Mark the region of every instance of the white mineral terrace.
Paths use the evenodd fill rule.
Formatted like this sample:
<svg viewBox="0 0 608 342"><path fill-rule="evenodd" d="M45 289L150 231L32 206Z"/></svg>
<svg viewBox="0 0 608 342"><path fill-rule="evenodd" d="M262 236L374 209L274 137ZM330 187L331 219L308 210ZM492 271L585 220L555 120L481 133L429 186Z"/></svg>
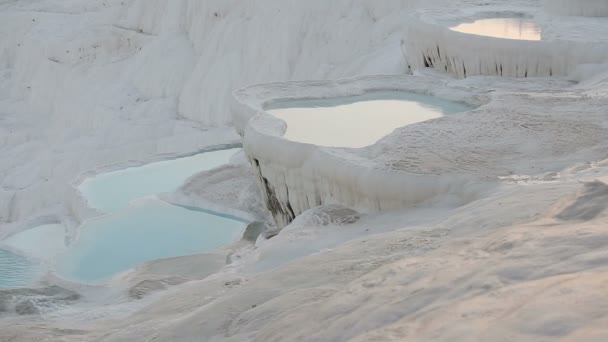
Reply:
<svg viewBox="0 0 608 342"><path fill-rule="evenodd" d="M0 0L0 342L219 342L586 341L608 341L608 0ZM200 153L233 148L240 151L204 155Z"/></svg>

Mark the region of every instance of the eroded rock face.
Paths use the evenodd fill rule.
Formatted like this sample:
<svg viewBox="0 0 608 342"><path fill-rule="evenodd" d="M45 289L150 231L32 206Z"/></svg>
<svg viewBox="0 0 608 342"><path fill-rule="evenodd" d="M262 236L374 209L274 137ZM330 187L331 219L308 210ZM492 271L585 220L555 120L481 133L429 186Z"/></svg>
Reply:
<svg viewBox="0 0 608 342"><path fill-rule="evenodd" d="M178 285L183 283L188 280L182 278L176 277L170 277L165 279L155 280L145 280L140 282L134 286L129 289L128 293L130 298L137 299L141 299L150 294L156 292L166 290L170 286Z"/></svg>
<svg viewBox="0 0 608 342"><path fill-rule="evenodd" d="M356 223L360 218L360 214L356 211L352 209L337 205L331 205L327 206L316 208L307 213L306 223L310 225L326 226L331 225L341 226Z"/></svg>
<svg viewBox="0 0 608 342"><path fill-rule="evenodd" d="M268 210L272 215L276 223L281 227L283 227L287 225L295 219L296 215L289 200L284 203L280 201L277 195L275 187L270 182L263 174L262 168L259 161L253 158L252 163L253 170L257 177L262 189L262 194ZM289 197L289 191L287 187L285 187L287 193L287 197Z"/></svg>
<svg viewBox="0 0 608 342"><path fill-rule="evenodd" d="M0 290L0 315L18 315L23 316L38 315L55 310L60 307L72 304L80 299L80 295L73 291L56 286L50 286L45 288L35 289L16 289Z"/></svg>

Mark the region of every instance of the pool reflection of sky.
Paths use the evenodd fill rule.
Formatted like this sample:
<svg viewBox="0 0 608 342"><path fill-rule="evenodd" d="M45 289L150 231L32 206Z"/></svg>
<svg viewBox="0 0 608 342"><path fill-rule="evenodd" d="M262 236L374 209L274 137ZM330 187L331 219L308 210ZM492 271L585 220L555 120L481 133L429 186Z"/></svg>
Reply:
<svg viewBox="0 0 608 342"><path fill-rule="evenodd" d="M492 19L481 19L473 22L460 24L451 28L452 30L464 33L500 38L520 40L526 40L537 41L542 39L542 31L539 25L531 18L494 18Z"/></svg>
<svg viewBox="0 0 608 342"><path fill-rule="evenodd" d="M446 114L465 111L471 109L466 105L437 98L432 96L393 91L382 91L359 96L317 100L302 100L276 103L265 110L287 122L287 129L284 138L294 141L332 147L348 147L357 148L371 145L397 128L432 119L438 118Z"/></svg>

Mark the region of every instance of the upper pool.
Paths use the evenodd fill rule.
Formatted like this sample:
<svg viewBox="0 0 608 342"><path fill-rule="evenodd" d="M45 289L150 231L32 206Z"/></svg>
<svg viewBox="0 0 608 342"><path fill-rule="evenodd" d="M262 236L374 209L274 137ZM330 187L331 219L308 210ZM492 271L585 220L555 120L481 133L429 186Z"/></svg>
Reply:
<svg viewBox="0 0 608 342"><path fill-rule="evenodd" d="M542 39L542 29L534 19L522 16L522 17L482 19L467 23L460 24L451 28L452 30L464 33L500 38L520 40L526 40L537 41Z"/></svg>
<svg viewBox="0 0 608 342"><path fill-rule="evenodd" d="M288 123L285 138L294 141L332 147L349 147L356 148L370 145L392 132L396 128L440 117L448 114L470 110L472 108L462 103L453 102L427 95L394 91L381 91L358 96L313 100L298 100L278 102L266 108L268 112Z"/></svg>

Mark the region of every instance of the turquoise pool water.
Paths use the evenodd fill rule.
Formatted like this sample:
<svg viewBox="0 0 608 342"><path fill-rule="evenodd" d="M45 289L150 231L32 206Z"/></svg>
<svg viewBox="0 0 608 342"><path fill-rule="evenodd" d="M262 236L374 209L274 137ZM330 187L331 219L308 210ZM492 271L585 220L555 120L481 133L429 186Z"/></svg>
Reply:
<svg viewBox="0 0 608 342"><path fill-rule="evenodd" d="M66 229L61 225L55 224L39 226L17 234L2 242L9 249L18 250L32 258L27 258L0 248L0 287L25 287L41 276L47 265L51 264L60 276L75 281L96 282L130 269L149 260L208 252L239 239L247 223L236 218L200 209L176 206L157 199L154 195L175 190L192 175L227 163L239 149L229 149L135 167L99 175L86 180L80 189L90 205L107 214L102 217L85 222L79 229L80 233L76 241L68 245L66 239Z"/></svg>
<svg viewBox="0 0 608 342"><path fill-rule="evenodd" d="M31 262L26 258L6 250L0 249L0 288L17 288L26 286L38 276L40 271L39 267Z"/></svg>
<svg viewBox="0 0 608 342"><path fill-rule="evenodd" d="M266 108L267 111L287 122L287 130L284 137L290 140L324 146L339 147L351 147L355 148L369 146L390 133L397 128L416 123L441 117L447 114L466 111L472 108L464 104L445 100L432 96L396 91L380 91L357 96L315 100L302 100L278 102Z"/></svg>
<svg viewBox="0 0 608 342"><path fill-rule="evenodd" d="M168 204L159 200L144 200L127 209L89 222L82 227L81 235L76 244L60 257L57 264L59 273L67 278L89 282L103 279L132 268L148 260L200 253L218 248L239 238L245 226L244 222Z"/></svg>
<svg viewBox="0 0 608 342"><path fill-rule="evenodd" d="M101 174L85 180L79 188L91 207L95 208L103 212L110 212L127 207L130 201L140 198L161 193L174 191L178 187L188 178L197 173L228 163L230 159L239 149L229 149L204 153L188 157L172 160L153 163L146 165Z"/></svg>

